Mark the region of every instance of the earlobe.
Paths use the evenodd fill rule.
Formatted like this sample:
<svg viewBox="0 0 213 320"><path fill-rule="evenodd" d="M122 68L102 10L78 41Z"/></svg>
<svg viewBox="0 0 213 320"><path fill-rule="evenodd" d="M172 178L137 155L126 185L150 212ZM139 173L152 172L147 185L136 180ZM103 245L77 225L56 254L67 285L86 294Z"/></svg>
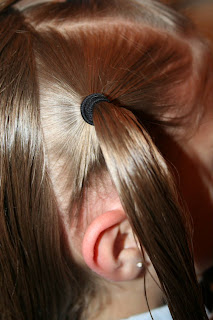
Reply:
<svg viewBox="0 0 213 320"><path fill-rule="evenodd" d="M107 279L115 281L125 281L135 279L141 272L141 253L134 239L131 228L124 212L125 211L119 209L106 212L97 217L88 227L85 234L82 245L82 251L84 259L89 268L98 274Z"/></svg>

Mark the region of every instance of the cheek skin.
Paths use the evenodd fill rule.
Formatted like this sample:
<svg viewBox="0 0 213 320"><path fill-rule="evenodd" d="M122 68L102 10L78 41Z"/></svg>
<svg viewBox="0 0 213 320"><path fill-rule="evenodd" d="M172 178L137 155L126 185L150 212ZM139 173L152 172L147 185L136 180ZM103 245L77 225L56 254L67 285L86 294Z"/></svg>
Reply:
<svg viewBox="0 0 213 320"><path fill-rule="evenodd" d="M188 208L193 220L194 230L193 239L195 258L196 268L198 275L213 264L213 236L212 238L213 230L213 146L213 121L207 121L209 122L204 122L191 138L186 140L180 139L176 142L169 136L165 134L162 134L158 143L158 147L165 157L174 173L180 193L184 202Z"/></svg>
<svg viewBox="0 0 213 320"><path fill-rule="evenodd" d="M194 243L195 257L196 265L198 273L202 273L202 272L213 264L213 236L212 238L213 230L213 200L210 193L209 186L206 179L208 173L203 167L203 163L198 161L195 157L190 158L189 156L183 153L182 156L175 160L175 165L178 171L180 183L180 191L193 219L194 229L194 233L193 237Z"/></svg>

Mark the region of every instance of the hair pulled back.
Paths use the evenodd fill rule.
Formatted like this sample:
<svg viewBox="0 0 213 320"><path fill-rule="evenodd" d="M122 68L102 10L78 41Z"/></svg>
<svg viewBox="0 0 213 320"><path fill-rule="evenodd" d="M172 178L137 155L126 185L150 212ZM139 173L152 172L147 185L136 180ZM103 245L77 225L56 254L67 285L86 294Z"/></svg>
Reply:
<svg viewBox="0 0 213 320"><path fill-rule="evenodd" d="M95 284L66 252L66 244L51 173L51 164L58 161L66 178L64 186L70 193L69 219L73 220L77 215L75 208L83 204L83 191L89 186L90 178L101 173L106 167L118 192L122 204L140 244L148 253L156 271L174 320L206 319L201 297L194 270L187 220L179 203L172 177L163 158L153 142L147 130L150 121L169 123L162 115L169 110L179 110L188 103L189 109L194 108L194 103L202 98L199 90L187 100L181 89L191 83L194 73L195 61L189 41L192 37L193 29L189 22L169 9L154 1L97 0L55 4L45 4L27 8L19 12L9 6L15 1L2 1L0 20L0 113L1 120L0 179L0 319L12 320L53 319L84 319L90 299L95 295ZM80 114L80 104L84 97L97 92L105 94L113 103L102 102L94 108L94 127L85 123Z"/></svg>

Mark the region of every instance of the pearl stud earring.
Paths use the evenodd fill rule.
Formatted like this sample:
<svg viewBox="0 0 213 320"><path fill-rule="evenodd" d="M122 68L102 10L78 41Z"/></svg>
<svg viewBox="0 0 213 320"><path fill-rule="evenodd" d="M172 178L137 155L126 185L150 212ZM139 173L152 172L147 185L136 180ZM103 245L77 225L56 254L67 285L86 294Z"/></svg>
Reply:
<svg viewBox="0 0 213 320"><path fill-rule="evenodd" d="M139 268L142 268L143 267L143 263L141 262L139 262L135 265Z"/></svg>

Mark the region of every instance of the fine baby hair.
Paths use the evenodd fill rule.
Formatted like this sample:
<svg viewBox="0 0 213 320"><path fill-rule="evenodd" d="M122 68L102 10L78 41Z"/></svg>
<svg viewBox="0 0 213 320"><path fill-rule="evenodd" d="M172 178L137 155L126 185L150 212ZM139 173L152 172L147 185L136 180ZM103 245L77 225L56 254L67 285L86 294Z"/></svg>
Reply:
<svg viewBox="0 0 213 320"><path fill-rule="evenodd" d="M197 106L205 99L207 70L204 64L208 49L196 35L193 27L188 20L156 1L142 0L77 0L66 3L48 3L24 8L16 1L0 1L0 110L1 114L0 187L0 320L11 320L80 320L90 318L90 305L105 293L102 282L129 281L146 276L147 256L154 267L167 304L174 320L196 320L207 319L194 269L189 219L182 208L169 167L154 142L156 128L167 128L172 135L173 129L184 126L189 114L193 109L193 122L198 120ZM120 263L116 268L107 255L107 235L125 222L131 225L138 247L128 253L128 259L120 254L123 249L124 237L117 249L116 256ZM81 115L81 103L92 94L102 94L109 100L96 103L92 112L93 125L88 124ZM116 193L122 206L118 208L111 203L111 193ZM108 209L96 207L100 197ZM119 230L114 241L121 235Z"/></svg>

